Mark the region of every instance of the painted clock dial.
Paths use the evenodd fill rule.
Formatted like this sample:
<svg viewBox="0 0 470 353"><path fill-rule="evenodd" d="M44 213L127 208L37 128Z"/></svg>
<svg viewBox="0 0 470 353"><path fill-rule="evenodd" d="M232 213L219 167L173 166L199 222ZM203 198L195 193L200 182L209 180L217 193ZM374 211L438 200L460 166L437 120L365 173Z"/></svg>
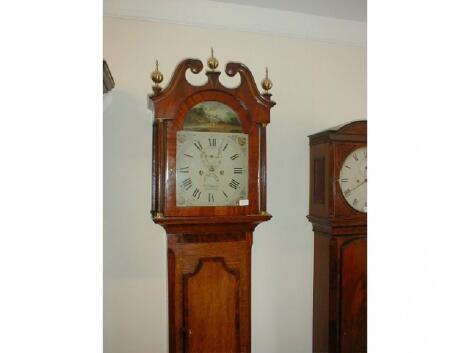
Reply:
<svg viewBox="0 0 470 353"><path fill-rule="evenodd" d="M351 152L345 159L342 165L338 181L343 195L346 201L351 207L360 212L367 213L367 147L361 147Z"/></svg>
<svg viewBox="0 0 470 353"><path fill-rule="evenodd" d="M240 133L197 132L189 131L178 131L177 136L176 179L177 188L176 193L177 207L198 206L235 206L247 204L248 174L248 135Z"/></svg>

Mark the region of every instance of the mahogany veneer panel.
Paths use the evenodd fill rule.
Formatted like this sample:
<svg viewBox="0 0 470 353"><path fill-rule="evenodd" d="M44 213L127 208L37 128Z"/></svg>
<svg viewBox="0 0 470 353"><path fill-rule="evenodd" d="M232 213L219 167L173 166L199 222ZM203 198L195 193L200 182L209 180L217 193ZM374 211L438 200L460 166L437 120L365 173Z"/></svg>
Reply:
<svg viewBox="0 0 470 353"><path fill-rule="evenodd" d="M240 351L240 343L239 298L240 284L238 271L229 269L221 257L201 258L194 273L185 275L183 284L184 296L183 320L184 326L191 330L186 339L185 352L200 352L215 353L220 352L235 353ZM200 288L206 288L202 292Z"/></svg>
<svg viewBox="0 0 470 353"><path fill-rule="evenodd" d="M170 346L170 352L215 352L250 352L250 323L251 301L250 293L251 275L251 256L252 232L245 233L234 233L225 240L225 234L202 235L194 237L186 237L180 234L169 235L168 244L170 261L168 270L170 289L173 298L170 308L170 325L171 337L175 337Z"/></svg>
<svg viewBox="0 0 470 353"><path fill-rule="evenodd" d="M353 238L355 239L345 242L341 248L341 288L341 292L340 296L341 304L341 320L340 324L341 340L341 350L344 352L366 352L367 348L367 284L366 261L367 250L366 238Z"/></svg>

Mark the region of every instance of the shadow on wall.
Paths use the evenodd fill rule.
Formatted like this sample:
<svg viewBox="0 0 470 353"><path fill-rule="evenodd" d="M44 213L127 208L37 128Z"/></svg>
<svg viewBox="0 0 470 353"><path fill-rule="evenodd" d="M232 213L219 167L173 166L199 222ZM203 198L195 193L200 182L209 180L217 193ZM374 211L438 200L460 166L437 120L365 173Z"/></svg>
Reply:
<svg viewBox="0 0 470 353"><path fill-rule="evenodd" d="M104 113L103 131L104 199L104 269L105 275L116 276L159 276L166 277L166 269L156 265L156 251L159 246L165 246L164 233L161 227L154 224L150 215L152 115L150 111L141 108L146 107L145 103L129 94L115 89L108 98L108 104ZM166 262L161 260L162 265Z"/></svg>

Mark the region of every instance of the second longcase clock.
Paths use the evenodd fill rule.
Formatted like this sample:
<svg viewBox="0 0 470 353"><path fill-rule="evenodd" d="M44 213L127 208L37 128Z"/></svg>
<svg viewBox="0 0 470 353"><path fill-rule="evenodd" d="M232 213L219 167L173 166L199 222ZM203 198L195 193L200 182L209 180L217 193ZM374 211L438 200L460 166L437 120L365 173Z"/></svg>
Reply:
<svg viewBox="0 0 470 353"><path fill-rule="evenodd" d="M309 136L310 154L310 203L308 219L312 222L314 233L313 344L313 353L367 353L367 194L367 121L356 121Z"/></svg>
<svg viewBox="0 0 470 353"><path fill-rule="evenodd" d="M178 65L167 87L163 90L159 85L163 78L157 68L152 77L155 84L149 102L155 116L153 132L153 169L152 212L153 220L164 227L167 233L169 300L169 332L170 352L250 352L251 272L251 251L253 231L258 224L271 218L266 209L266 129L270 116L270 108L274 105L269 93L260 94L249 70L241 63L227 63L225 72L229 76L240 75L240 86L229 89L220 83L216 60L212 55L208 62L207 81L203 86L194 86L186 80L186 71L198 73L203 69L202 61L195 59L186 59ZM267 76L262 85L269 89L271 84Z"/></svg>

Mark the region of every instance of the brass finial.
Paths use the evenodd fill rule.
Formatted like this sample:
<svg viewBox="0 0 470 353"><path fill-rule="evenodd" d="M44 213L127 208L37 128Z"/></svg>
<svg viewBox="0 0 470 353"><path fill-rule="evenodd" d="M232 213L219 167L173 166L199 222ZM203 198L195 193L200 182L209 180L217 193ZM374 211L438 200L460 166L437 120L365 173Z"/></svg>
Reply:
<svg viewBox="0 0 470 353"><path fill-rule="evenodd" d="M218 60L214 57L214 52L212 46L211 48L211 56L207 61L208 66L211 70L215 70L218 66L219 64Z"/></svg>
<svg viewBox="0 0 470 353"><path fill-rule="evenodd" d="M266 66L266 73L265 77L261 82L262 87L265 91L265 93L269 93L268 92L273 86L273 84L271 80L269 79L268 74L268 69Z"/></svg>
<svg viewBox="0 0 470 353"><path fill-rule="evenodd" d="M151 73L151 78L154 83L153 89L155 90L160 88L159 84L163 81L164 78L162 74L159 70L158 60L156 60L156 66L155 70Z"/></svg>

